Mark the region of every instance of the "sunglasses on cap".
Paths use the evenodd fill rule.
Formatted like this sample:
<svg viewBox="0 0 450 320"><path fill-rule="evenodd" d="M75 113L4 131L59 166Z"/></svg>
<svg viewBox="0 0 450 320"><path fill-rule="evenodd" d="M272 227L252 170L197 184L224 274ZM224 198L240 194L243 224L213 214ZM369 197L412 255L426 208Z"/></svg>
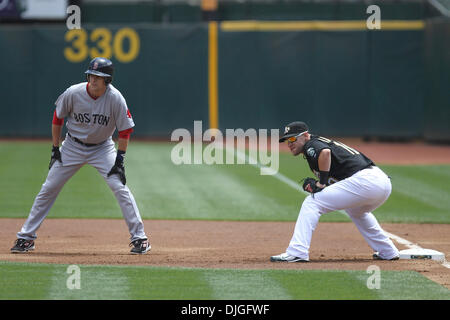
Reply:
<svg viewBox="0 0 450 320"><path fill-rule="evenodd" d="M297 137L298 137L308 132L309 131L305 131L295 136L287 138L286 141L287 143L291 142L292 143L297 141Z"/></svg>

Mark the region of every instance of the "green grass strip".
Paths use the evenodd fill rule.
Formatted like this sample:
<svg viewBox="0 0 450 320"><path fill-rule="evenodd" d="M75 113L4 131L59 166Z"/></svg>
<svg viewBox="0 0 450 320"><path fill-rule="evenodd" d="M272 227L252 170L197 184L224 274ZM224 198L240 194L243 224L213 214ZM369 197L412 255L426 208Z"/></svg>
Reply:
<svg viewBox="0 0 450 320"><path fill-rule="evenodd" d="M382 207L377 210L377 217L382 221L398 222L421 223L450 223L450 186L447 179L450 175L450 165L439 165L427 166L421 165L419 166L382 166L385 171L391 178L393 189L391 196Z"/></svg>
<svg viewBox="0 0 450 320"><path fill-rule="evenodd" d="M251 165L176 165L172 163L170 156L174 144L133 142L128 149L126 162L127 182L135 197L143 219L193 219L216 220L277 221L295 221L305 195L272 176L262 176L259 169ZM435 166L380 166L392 179L393 190L389 200L373 213L380 222L432 223L450 223L450 185L445 177L450 177L450 165L437 165ZM48 144L41 142L0 142L0 150L5 156L0 159L0 216L26 218L36 196L45 180L48 171L47 167L50 155ZM49 214L48 218L112 218L123 219L120 209L114 196L102 178L94 168L86 165L65 185ZM280 173L295 182L312 175L304 159L280 152ZM338 213L329 213L321 217L321 221L349 221L348 217Z"/></svg>
<svg viewBox="0 0 450 320"><path fill-rule="evenodd" d="M266 271L256 270L239 270L225 271L221 269L215 270L204 270L204 277L212 289L212 298L218 300L237 300L241 299L264 300L279 300L277 299L288 300L292 299L292 295L288 293L281 282L274 278L272 273Z"/></svg>
<svg viewBox="0 0 450 320"><path fill-rule="evenodd" d="M38 299L51 300L94 299L107 300L111 299L126 300L148 299L153 300L401 300L450 300L450 290L424 277L416 272L380 271L379 288L370 289L367 284L371 275L364 271L308 270L256 270L177 268L130 266L79 266L80 274L80 289L71 289L66 285L74 274L68 272L68 265L55 265L0 262L0 299Z"/></svg>

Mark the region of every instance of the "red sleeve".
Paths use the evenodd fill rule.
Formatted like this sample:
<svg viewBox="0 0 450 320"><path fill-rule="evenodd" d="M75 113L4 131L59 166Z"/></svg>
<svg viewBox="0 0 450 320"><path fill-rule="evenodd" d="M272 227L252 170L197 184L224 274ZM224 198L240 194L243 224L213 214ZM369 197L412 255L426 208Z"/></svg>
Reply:
<svg viewBox="0 0 450 320"><path fill-rule="evenodd" d="M133 132L133 128L131 128L121 131L119 131L119 137L120 139L124 139L128 140L129 139L132 132Z"/></svg>
<svg viewBox="0 0 450 320"><path fill-rule="evenodd" d="M56 109L54 112L52 124L57 125L63 125L64 121L64 119L62 119L58 118L56 114Z"/></svg>

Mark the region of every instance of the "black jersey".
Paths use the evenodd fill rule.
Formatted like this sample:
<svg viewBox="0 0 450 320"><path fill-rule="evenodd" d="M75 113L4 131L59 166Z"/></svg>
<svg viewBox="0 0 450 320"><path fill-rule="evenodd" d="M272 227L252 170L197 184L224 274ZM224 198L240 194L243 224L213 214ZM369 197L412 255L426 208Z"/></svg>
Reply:
<svg viewBox="0 0 450 320"><path fill-rule="evenodd" d="M311 139L304 144L304 155L311 169L318 178L319 176L318 158L322 149L331 149L331 164L328 184L331 184L349 177L355 173L374 164L374 162L358 151L340 142L331 140L317 135L311 135Z"/></svg>

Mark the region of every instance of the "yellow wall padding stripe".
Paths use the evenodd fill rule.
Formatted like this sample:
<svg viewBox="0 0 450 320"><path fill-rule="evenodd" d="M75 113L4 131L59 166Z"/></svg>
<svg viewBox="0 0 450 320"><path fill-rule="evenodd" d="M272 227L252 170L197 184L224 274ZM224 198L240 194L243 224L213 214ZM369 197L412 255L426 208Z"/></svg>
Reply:
<svg viewBox="0 0 450 320"><path fill-rule="evenodd" d="M209 92L209 129L218 129L218 26L217 22L209 22L208 39L209 37L208 46L208 68L209 78L208 82Z"/></svg>
<svg viewBox="0 0 450 320"><path fill-rule="evenodd" d="M230 32L235 31L260 31L264 32L277 31L311 31L315 30L326 31L335 31L368 30L367 25L365 20L360 20L352 21L346 20L344 21L227 21L221 22L220 26L221 30ZM381 19L381 29L373 31L394 30L419 30L424 29L425 23L423 20L385 20Z"/></svg>

